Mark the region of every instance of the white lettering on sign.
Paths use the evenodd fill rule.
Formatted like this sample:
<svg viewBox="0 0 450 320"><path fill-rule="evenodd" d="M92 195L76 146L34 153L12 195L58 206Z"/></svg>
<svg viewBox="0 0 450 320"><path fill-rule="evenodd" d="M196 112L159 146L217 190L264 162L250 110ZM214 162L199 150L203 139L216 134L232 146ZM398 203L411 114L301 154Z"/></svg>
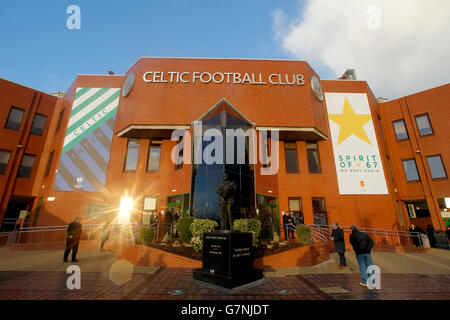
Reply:
<svg viewBox="0 0 450 320"><path fill-rule="evenodd" d="M264 77L261 73L247 73L225 72L217 72L213 73L207 72L195 72L155 71L149 71L143 74L143 81L149 83L198 83L207 84L212 83L219 84L223 83L230 84L240 84L261 85L265 85L269 83L273 85L302 86L306 83L302 74L290 74L274 73Z"/></svg>

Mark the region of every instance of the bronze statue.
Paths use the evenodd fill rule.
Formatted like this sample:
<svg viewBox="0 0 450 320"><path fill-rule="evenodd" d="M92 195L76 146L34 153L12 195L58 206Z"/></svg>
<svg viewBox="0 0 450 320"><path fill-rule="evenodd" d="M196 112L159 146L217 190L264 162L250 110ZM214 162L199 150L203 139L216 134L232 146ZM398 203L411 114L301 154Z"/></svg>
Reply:
<svg viewBox="0 0 450 320"><path fill-rule="evenodd" d="M233 225L232 214L232 210L234 203L234 195L236 191L236 182L230 181L227 173L224 173L223 177L223 181L219 184L216 191L220 197L220 206L221 230L231 230ZM229 229L227 229L228 223L229 225Z"/></svg>

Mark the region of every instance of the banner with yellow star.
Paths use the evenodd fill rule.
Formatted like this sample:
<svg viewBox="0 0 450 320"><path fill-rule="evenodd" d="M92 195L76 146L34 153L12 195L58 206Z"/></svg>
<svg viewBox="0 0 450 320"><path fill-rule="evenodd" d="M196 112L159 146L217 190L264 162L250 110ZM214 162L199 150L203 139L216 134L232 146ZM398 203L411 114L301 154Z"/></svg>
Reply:
<svg viewBox="0 0 450 320"><path fill-rule="evenodd" d="M330 131L334 155L340 194L387 194L388 192L383 168L367 95L362 93L325 93L325 97L329 120Z"/></svg>

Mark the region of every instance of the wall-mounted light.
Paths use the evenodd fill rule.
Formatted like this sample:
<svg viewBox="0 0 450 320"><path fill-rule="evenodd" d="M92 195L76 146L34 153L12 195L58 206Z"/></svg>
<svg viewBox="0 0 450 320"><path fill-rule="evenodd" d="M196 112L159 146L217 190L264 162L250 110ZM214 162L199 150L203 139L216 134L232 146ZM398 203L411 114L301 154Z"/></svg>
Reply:
<svg viewBox="0 0 450 320"><path fill-rule="evenodd" d="M271 190L267 190L269 191L267 192L272 194L274 192Z"/></svg>
<svg viewBox="0 0 450 320"><path fill-rule="evenodd" d="M55 197L48 197L47 200L48 202L52 202L55 201Z"/></svg>
<svg viewBox="0 0 450 320"><path fill-rule="evenodd" d="M119 223L129 223L130 213L131 210L133 206L133 198L129 197L122 197L120 205L119 218Z"/></svg>
<svg viewBox="0 0 450 320"><path fill-rule="evenodd" d="M174 189L173 188L172 192L176 192L178 190Z"/></svg>

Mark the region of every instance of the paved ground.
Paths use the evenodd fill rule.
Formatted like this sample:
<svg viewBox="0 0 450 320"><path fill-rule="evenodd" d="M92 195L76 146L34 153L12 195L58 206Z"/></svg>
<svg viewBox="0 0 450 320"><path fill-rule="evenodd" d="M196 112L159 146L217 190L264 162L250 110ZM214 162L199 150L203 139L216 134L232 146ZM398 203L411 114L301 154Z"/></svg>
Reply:
<svg viewBox="0 0 450 320"><path fill-rule="evenodd" d="M374 263L381 266L381 290L370 290L359 285L360 277L353 252L346 254L349 266L345 271L336 268L337 257L333 254L331 260L314 267L304 268L282 268L275 270L266 270L264 279L246 286L229 290L192 280L192 269L135 267L124 261L117 261L112 253L92 250L80 251L78 264L81 270L81 290L68 290L66 283L69 276L65 271L70 264L61 263L61 251L11 251L6 248L0 248L0 300L19 299L101 300L106 299L118 300L173 299L199 299L222 300L226 299L255 300L278 299L327 300L362 299L366 300L379 299L394 299L411 300L415 299L436 300L450 300L450 251L433 249L426 254L422 253L409 254L377 252L373 254ZM182 291L171 292L177 289Z"/></svg>

